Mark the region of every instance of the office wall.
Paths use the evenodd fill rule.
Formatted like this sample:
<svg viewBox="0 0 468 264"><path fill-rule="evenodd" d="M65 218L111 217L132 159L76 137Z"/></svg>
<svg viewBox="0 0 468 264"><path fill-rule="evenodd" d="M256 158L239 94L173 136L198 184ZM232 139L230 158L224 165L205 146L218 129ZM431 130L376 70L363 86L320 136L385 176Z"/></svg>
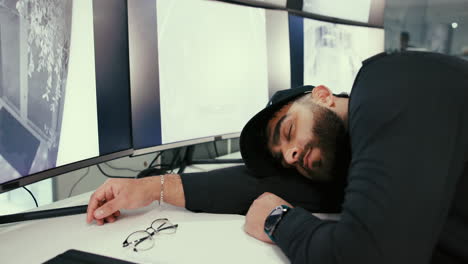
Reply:
<svg viewBox="0 0 468 264"><path fill-rule="evenodd" d="M386 0L384 17L385 37L385 44L386 50L398 50L400 47L400 33L406 30L410 35L410 45L418 49L430 51L434 51L457 56L461 56L464 50L468 53L468 0ZM452 28L453 22L457 23L457 28ZM448 47L440 47L445 45Z"/></svg>
<svg viewBox="0 0 468 264"><path fill-rule="evenodd" d="M400 46L400 32L405 31L410 32L411 43L416 46L422 46L424 38L424 33L426 13L427 0L414 0L408 1L404 0L387 0L384 13L385 43L385 50L399 50Z"/></svg>

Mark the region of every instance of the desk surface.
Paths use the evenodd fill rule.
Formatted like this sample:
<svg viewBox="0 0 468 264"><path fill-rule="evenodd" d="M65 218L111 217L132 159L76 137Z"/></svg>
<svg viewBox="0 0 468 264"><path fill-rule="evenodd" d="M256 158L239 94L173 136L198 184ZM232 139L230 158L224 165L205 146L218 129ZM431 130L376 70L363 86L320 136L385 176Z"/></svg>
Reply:
<svg viewBox="0 0 468 264"><path fill-rule="evenodd" d="M0 249L1 263L41 263L69 249L76 249L98 254L140 263L286 263L290 262L277 246L261 242L247 235L243 230L245 216L198 213L194 213L182 208L165 205L162 209L154 202L151 206L136 210L123 211L119 220L114 223L101 226L86 223L84 214L68 216L10 224L0 225L0 239L2 243ZM131 249L122 247L122 242L131 232L148 227L153 220L159 218L167 218L172 222L180 225L174 235L156 235L154 247L147 251L135 253ZM86 204L91 193L86 193L40 208L41 209Z"/></svg>

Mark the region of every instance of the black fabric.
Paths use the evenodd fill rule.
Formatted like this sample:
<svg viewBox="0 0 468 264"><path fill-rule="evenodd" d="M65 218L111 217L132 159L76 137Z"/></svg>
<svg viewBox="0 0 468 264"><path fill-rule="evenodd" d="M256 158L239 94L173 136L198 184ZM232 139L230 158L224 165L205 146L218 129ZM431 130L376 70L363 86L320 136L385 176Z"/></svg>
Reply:
<svg viewBox="0 0 468 264"><path fill-rule="evenodd" d="M468 185L466 169L468 142L468 63L456 58L432 53L408 52L387 55L383 54L366 61L356 78L350 99L348 120L351 140L352 157L340 222L322 221L301 208L293 208L278 226L275 235L277 243L293 263L380 263L468 263L468 212L467 199Z"/></svg>
<svg viewBox="0 0 468 264"><path fill-rule="evenodd" d="M197 212L222 213L246 214L251 203L259 194L257 189L258 185L258 179L249 174L244 166L236 166L207 172L193 173L187 173L181 175L185 198L186 203L185 207L189 210Z"/></svg>
<svg viewBox="0 0 468 264"><path fill-rule="evenodd" d="M312 212L316 212L337 213L341 211L341 207L344 191L343 182L339 183L314 183L307 179L299 175L285 176L276 175L267 177L259 177L255 176L243 165L205 172L181 174L181 176L187 209L197 212L246 214L252 202L260 195L265 192L270 192L282 197L295 206L300 206Z"/></svg>
<svg viewBox="0 0 468 264"><path fill-rule="evenodd" d="M130 262L104 256L91 253L78 250L71 249L43 263L46 264L131 264L134 262Z"/></svg>

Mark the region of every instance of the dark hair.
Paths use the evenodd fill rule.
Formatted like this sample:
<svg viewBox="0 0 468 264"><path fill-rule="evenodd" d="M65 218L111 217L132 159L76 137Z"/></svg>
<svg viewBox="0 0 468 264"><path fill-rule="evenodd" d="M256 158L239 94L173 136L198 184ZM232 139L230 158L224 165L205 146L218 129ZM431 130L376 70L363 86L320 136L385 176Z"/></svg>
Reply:
<svg viewBox="0 0 468 264"><path fill-rule="evenodd" d="M400 33L400 37L401 39L405 39L409 41L410 40L410 36L409 32L405 31L404 31Z"/></svg>

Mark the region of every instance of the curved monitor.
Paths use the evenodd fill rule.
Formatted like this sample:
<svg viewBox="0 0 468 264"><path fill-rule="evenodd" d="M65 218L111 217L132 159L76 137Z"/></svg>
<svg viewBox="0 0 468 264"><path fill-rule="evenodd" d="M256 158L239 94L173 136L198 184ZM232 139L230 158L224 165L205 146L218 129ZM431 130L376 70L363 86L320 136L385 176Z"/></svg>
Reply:
<svg viewBox="0 0 468 264"><path fill-rule="evenodd" d="M385 0L355 0L351 1L347 0L303 0L302 11L313 14L324 16L329 18L333 18L350 21L358 22L374 26L383 27L384 14Z"/></svg>
<svg viewBox="0 0 468 264"><path fill-rule="evenodd" d="M52 2L48 1L33 1L26 5L19 1L6 1L0 8L0 188L0 192L8 191L40 180L110 159L132 154L131 139L130 98L128 64L128 45L126 13L126 1L65 0Z"/></svg>
<svg viewBox="0 0 468 264"><path fill-rule="evenodd" d="M362 62L368 58L384 51L384 30L379 28L350 25L346 25L322 21L290 15L289 19L290 25L290 29L292 76L293 85L300 85L305 84L314 85L318 85L322 84L328 86L335 93L350 93L355 78L362 65Z"/></svg>
<svg viewBox="0 0 468 264"><path fill-rule="evenodd" d="M136 155L163 149L200 143L228 137L238 137L245 123L256 113L265 106L268 100L268 75L265 13L264 9L212 1L202 1L145 0L141 1L129 1L129 21L130 63L132 99L133 142Z"/></svg>
<svg viewBox="0 0 468 264"><path fill-rule="evenodd" d="M233 3L239 3L237 4L252 6L257 7L261 7L273 9L286 9L288 0L217 0L219 1Z"/></svg>

